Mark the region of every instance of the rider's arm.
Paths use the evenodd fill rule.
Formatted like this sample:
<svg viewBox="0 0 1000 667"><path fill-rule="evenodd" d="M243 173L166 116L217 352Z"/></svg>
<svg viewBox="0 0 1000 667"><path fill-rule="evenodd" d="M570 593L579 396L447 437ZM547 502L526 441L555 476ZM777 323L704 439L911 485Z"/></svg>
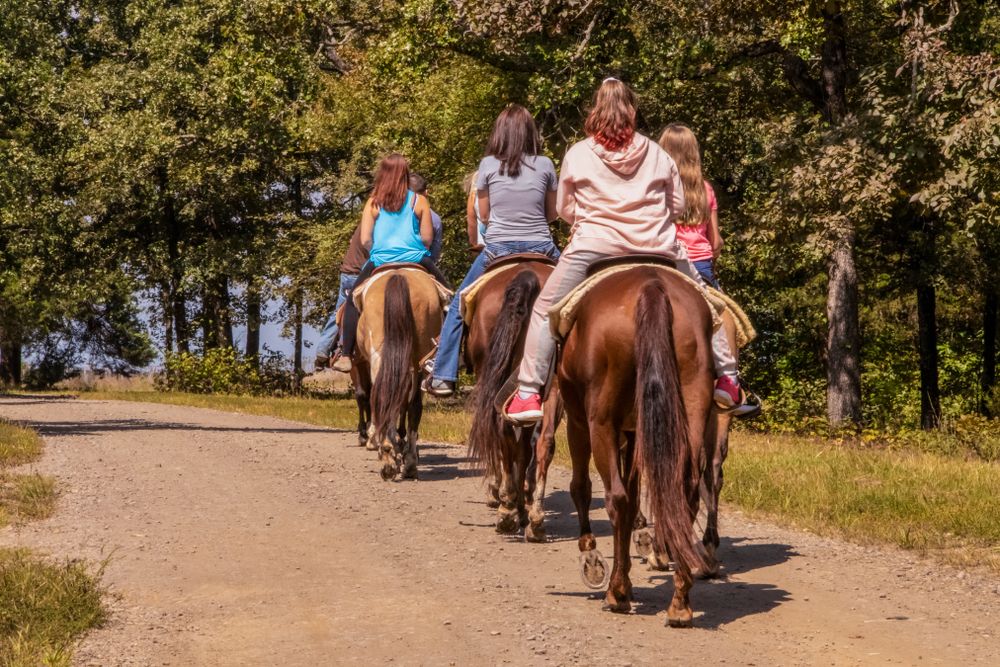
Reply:
<svg viewBox="0 0 1000 667"><path fill-rule="evenodd" d="M714 209L711 213L707 231L708 233L708 239L711 245L713 252L713 258L717 260L724 246L724 241L721 236L718 224L718 213Z"/></svg>
<svg viewBox="0 0 1000 667"><path fill-rule="evenodd" d="M556 220L559 216L557 208L557 191L547 191L545 195L545 213L547 222L551 223Z"/></svg>
<svg viewBox="0 0 1000 667"><path fill-rule="evenodd" d="M478 204L479 219L483 224L484 226L488 226L490 214L490 205L489 190L477 190Z"/></svg>
<svg viewBox="0 0 1000 667"><path fill-rule="evenodd" d="M417 195L414 210L420 222L420 235L424 246L429 249L433 242L434 233L431 212L427 199L422 195Z"/></svg>
<svg viewBox="0 0 1000 667"><path fill-rule="evenodd" d="M470 191L467 203L467 231L470 247L478 245L478 219L476 211L476 189Z"/></svg>
<svg viewBox="0 0 1000 667"><path fill-rule="evenodd" d="M362 245L366 250L371 251L373 244L373 232L375 220L378 214L378 210L373 206L370 198L365 205L362 218L360 240Z"/></svg>

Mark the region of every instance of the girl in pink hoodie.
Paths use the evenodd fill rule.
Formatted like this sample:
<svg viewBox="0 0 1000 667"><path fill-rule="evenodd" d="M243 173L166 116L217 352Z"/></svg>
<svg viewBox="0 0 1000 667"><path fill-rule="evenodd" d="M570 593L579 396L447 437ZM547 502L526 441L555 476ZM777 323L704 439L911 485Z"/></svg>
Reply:
<svg viewBox="0 0 1000 667"><path fill-rule="evenodd" d="M684 212L684 191L675 162L655 143L635 132L637 101L632 89L615 79L608 79L599 87L585 125L588 138L570 148L563 161L556 202L559 216L571 225L571 240L535 303L526 339L525 352L519 372L520 389L508 408L508 418L523 423L538 422L542 417L540 390L549 379L556 344L549 330L547 310L585 280L588 266L603 257L641 253L660 254L676 262L677 269L702 282L677 236L673 218ZM736 364L723 328L712 337L717 377L716 400L728 407L740 403Z"/></svg>

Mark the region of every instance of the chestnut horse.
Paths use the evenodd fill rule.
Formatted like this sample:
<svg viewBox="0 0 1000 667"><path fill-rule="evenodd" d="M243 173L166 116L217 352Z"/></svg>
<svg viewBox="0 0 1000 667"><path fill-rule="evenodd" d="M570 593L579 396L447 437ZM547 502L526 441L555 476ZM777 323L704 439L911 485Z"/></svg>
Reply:
<svg viewBox="0 0 1000 667"><path fill-rule="evenodd" d="M514 369L518 368L522 357L526 332L534 302L553 269L553 263L544 256L542 260L522 259L516 266L496 276L481 287L476 298L477 306L470 325L466 345L466 359L469 370L477 375L477 390L474 409L474 419L469 438L470 459L485 468L487 481L491 486L489 504L498 508L496 531L510 535L529 523L526 503L531 502L536 480L529 472L532 455L532 444L536 429L540 429L541 449L550 453L545 461L537 461L541 469L547 470L554 447L555 425L558 421L558 394L553 391L547 404L547 421L555 423L517 428L504 421L494 406L494 399ZM544 541L544 528L540 534L528 528L525 533L527 541Z"/></svg>
<svg viewBox="0 0 1000 667"><path fill-rule="evenodd" d="M433 339L440 334L444 316L440 295L433 278L421 269L389 269L384 276L374 275L364 297L364 305L358 323L358 342L352 374L360 416L359 430L363 431L367 408L370 404L371 424L367 429L369 437L368 448L379 452L382 479L392 481L401 471L404 479L416 479L419 456L417 447L418 431L422 413L422 393L419 387L421 361L433 350Z"/></svg>
<svg viewBox="0 0 1000 667"><path fill-rule="evenodd" d="M559 383L565 405L573 472L571 494L578 512L581 535L579 542L584 579L593 583L607 580L606 563L597 550L589 519L591 496L590 465L591 455L605 487L606 508L614 530L614 564L606 595L605 610L626 613L632 600L630 538L639 509L641 484L647 485L652 518L655 523L654 549L675 556L674 595L667 614L669 626L691 627L693 620L689 599L693 571L705 566L693 543L693 522L698 510L699 465L706 429L713 407L714 372L711 351L712 315L699 290L677 275L659 267L639 266L606 277L582 298L576 310L576 321L565 340L558 370Z"/></svg>

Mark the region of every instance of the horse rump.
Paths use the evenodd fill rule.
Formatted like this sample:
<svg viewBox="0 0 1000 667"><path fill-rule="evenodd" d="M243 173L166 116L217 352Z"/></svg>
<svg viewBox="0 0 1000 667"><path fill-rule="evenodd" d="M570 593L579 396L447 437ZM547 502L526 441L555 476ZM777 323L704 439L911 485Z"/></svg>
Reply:
<svg viewBox="0 0 1000 667"><path fill-rule="evenodd" d="M647 483L652 515L656 525L654 546L659 553L670 551L679 566L691 571L699 569L703 563L693 546L693 523L697 509L698 489L692 474L695 463L692 459L686 413L682 394L673 336L673 312L666 284L658 277L649 279L642 287L634 311L638 417L637 430L637 452L638 472Z"/></svg>
<svg viewBox="0 0 1000 667"><path fill-rule="evenodd" d="M413 347L417 336L409 286L405 278L398 273L388 278L384 294L383 317L383 338L380 363L371 391L372 418L374 429L374 441L379 444L394 428L396 422L407 406L412 389L411 359Z"/></svg>
<svg viewBox="0 0 1000 667"><path fill-rule="evenodd" d="M498 320L489 340L486 358L477 379L477 392L474 401L475 415L469 438L469 458L479 469L484 469L488 477L500 474L502 463L501 445L504 428L510 428L494 407L494 401L512 371L514 352L519 338L528 323L533 305L541 289L538 276L531 270L523 270L510 281L505 290Z"/></svg>

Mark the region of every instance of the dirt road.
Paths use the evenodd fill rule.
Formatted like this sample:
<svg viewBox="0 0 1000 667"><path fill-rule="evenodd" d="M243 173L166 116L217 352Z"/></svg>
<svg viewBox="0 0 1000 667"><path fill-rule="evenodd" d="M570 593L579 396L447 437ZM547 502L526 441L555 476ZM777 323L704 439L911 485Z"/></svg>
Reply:
<svg viewBox="0 0 1000 667"><path fill-rule="evenodd" d="M564 469L552 474L548 545L535 545L495 534L479 480L465 474L462 448L423 444L420 482L381 483L371 453L356 447L354 435L277 419L151 404L1 397L0 416L32 423L44 436L48 450L34 469L57 477L62 494L53 519L0 531L0 544L31 546L59 557L98 559L113 552L105 579L118 594L111 623L87 637L75 655L77 665L532 665L860 665L883 664L931 665L1000 664L1000 599L995 578L957 572L898 551L868 549L748 521L730 509L724 514L721 556L728 579L696 583L691 598L697 615L695 630L668 629L662 624L672 589L671 579L634 561L635 611L627 617L601 612L601 600L581 585L577 568L576 524ZM601 552L611 554L608 519L597 496L594 514Z"/></svg>

